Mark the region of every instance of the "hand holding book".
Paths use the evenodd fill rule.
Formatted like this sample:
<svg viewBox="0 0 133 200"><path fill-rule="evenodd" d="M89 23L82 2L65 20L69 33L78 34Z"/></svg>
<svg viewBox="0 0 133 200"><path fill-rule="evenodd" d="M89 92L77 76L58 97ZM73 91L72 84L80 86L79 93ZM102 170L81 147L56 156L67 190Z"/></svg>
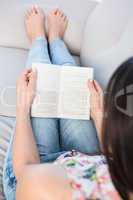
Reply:
<svg viewBox="0 0 133 200"><path fill-rule="evenodd" d="M90 93L90 111L91 117L93 120L95 124L99 138L100 142L102 138L102 130L104 111L104 98L103 91L101 87L98 83L98 82L94 80L95 81L88 81L88 85ZM102 145L102 142L101 143Z"/></svg>
<svg viewBox="0 0 133 200"><path fill-rule="evenodd" d="M22 73L17 82L17 103L16 108L17 106L17 113L19 112L21 114L23 113L27 115L28 113L29 115L30 111L35 95L36 91L36 83L37 75L36 71L34 71L30 69L28 70L26 70Z"/></svg>
<svg viewBox="0 0 133 200"><path fill-rule="evenodd" d="M63 69L59 67L51 65L51 66L46 65L38 63L40 64L35 64L33 68L36 68L38 72L38 79L35 71L28 70L23 73L19 79L17 86L17 106L28 105L29 108L26 110L30 110L34 97L36 92L36 96L32 108L32 113L35 109L35 115L43 117L51 116L52 117L59 117L77 119L89 119L89 112L96 125L102 124L98 122L100 121L103 115L103 92L100 86L96 81L92 81L93 75L93 69L91 68L67 67L62 67ZM88 83L88 89L86 86L86 80ZM35 88L36 82L37 77L37 85ZM37 86L37 93L35 90ZM39 108L42 109L40 112Z"/></svg>
<svg viewBox="0 0 133 200"><path fill-rule="evenodd" d="M90 118L90 113L89 93L87 85L87 81L93 79L93 70L94 69L90 68L71 66L60 66L37 63L32 65L32 67L37 69L38 78L37 79L37 92L36 97L32 106L32 113L31 111L32 116L36 117L57 118L65 118L74 119L89 120Z"/></svg>

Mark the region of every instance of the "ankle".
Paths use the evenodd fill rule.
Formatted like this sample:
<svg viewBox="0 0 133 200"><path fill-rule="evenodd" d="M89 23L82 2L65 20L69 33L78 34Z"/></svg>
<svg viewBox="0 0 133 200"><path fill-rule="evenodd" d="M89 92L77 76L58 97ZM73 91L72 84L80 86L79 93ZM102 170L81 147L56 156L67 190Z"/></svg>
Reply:
<svg viewBox="0 0 133 200"><path fill-rule="evenodd" d="M45 34L38 34L34 36L31 38L31 41L32 43L36 40L41 38L46 40L46 38Z"/></svg>
<svg viewBox="0 0 133 200"><path fill-rule="evenodd" d="M61 38L59 34L49 34L48 37L49 44L50 43L57 39L61 39Z"/></svg>

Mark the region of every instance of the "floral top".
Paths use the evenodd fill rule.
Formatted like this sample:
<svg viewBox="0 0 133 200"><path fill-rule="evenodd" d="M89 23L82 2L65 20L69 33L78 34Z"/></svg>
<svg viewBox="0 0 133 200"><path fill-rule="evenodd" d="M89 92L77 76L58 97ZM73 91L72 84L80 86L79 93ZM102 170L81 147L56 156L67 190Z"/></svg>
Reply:
<svg viewBox="0 0 133 200"><path fill-rule="evenodd" d="M71 151L66 153L59 157L55 163L56 164L61 164L66 171L71 182L71 186L73 191L73 199L76 200L119 200L121 199L114 186L111 180L111 179L105 157L103 156L89 156L75 151Z"/></svg>

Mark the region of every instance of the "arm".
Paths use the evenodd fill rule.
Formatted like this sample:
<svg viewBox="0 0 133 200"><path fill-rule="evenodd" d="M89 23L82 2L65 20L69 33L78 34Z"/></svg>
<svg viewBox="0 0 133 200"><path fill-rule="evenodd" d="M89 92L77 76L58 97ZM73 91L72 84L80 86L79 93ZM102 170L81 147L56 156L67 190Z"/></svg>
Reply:
<svg viewBox="0 0 133 200"><path fill-rule="evenodd" d="M99 141L102 147L102 131L103 123L104 109L103 104L104 106L103 92L99 84L95 81L92 82L90 81L89 80L88 85L90 92L90 101L91 107L90 105L91 109L91 118L93 119L98 135Z"/></svg>
<svg viewBox="0 0 133 200"><path fill-rule="evenodd" d="M21 171L22 172L26 165L31 164L40 163L39 155L38 152L33 133L31 125L30 116L30 109L34 96L35 92L36 72L27 71L22 74L22 75L18 81L17 86L17 101L16 120L16 129L13 144L13 167L15 175L18 180L21 175Z"/></svg>

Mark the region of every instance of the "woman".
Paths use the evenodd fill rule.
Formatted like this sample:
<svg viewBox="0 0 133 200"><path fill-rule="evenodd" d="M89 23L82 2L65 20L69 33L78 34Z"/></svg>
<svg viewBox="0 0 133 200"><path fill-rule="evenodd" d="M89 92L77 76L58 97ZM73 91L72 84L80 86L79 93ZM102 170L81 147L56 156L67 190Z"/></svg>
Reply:
<svg viewBox="0 0 133 200"><path fill-rule="evenodd" d="M130 59L129 61L120 66L113 76L108 87L105 104L106 118L104 118L103 99L103 91L96 81L87 83L91 93L91 116L95 124L101 146L105 155L96 155L90 156L83 152L82 145L86 147L92 145L89 140L84 141L82 135L74 142L80 144L77 149L75 144L76 150L61 148L61 152L58 151L59 141L58 136L55 140L55 131L49 137L45 128L43 132L42 126L36 126L42 131L36 134L35 121L30 119L30 110L34 97L36 85L36 72L27 69L21 76L17 84L17 110L15 134L13 138L13 154L10 153L12 145L10 145L4 170L4 189L7 200L12 200L16 198L18 200L39 200L43 199L66 200L74 199L78 200L87 199L129 199L132 197L133 185L131 170L133 166L132 152L133 148L132 141L132 130L133 122L131 117L119 110L119 106L123 108L125 101L125 96L121 96L121 99L117 101L117 95L120 90L132 84L132 80L133 65ZM63 41L59 38L63 37L67 24L67 20L63 13L59 10L55 10L50 13L48 21L49 27L49 31L48 38L50 45L51 56L56 64L57 58L61 63L68 64L75 64L72 58L64 45ZM28 35L33 44L32 51L29 53L33 63L35 57L45 63L49 63L47 48L44 48L46 41L43 26L44 15L39 8L34 7L27 13L26 23ZM64 144L70 142L66 134ZM50 164L45 163L56 159L56 161ZM62 48L61 57L59 53L60 48ZM43 141L41 137L43 135Z"/></svg>

